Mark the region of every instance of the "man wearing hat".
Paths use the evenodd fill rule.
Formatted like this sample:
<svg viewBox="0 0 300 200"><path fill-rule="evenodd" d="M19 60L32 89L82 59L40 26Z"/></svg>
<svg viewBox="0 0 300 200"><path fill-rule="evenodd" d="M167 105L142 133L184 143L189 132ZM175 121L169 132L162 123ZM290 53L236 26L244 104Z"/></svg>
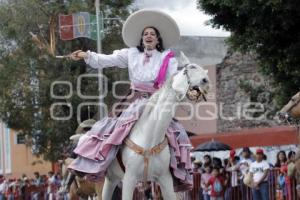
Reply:
<svg viewBox="0 0 300 200"><path fill-rule="evenodd" d="M72 151L77 147L75 146L80 145L80 143L82 143L85 137L86 132L90 130L93 125L94 125L96 121L93 119L88 119L80 123L75 132L75 134L70 137L71 142L70 146L68 150L70 155L69 154L69 158L75 159L78 156ZM75 179L75 174L71 173L68 173L68 174L64 181L63 182L63 187L60 189L63 189L59 192L68 192L70 188L71 185Z"/></svg>
<svg viewBox="0 0 300 200"><path fill-rule="evenodd" d="M112 160L116 157L119 148L114 148L118 145L112 145L114 142L112 138L123 138L130 133L130 129L126 128L123 122L137 122L132 120L141 114L140 109L150 96L161 87L167 78L173 75L177 72L178 63L174 56L174 54L169 48L177 43L180 37L179 29L176 23L170 16L163 12L156 10L143 9L131 14L125 22L123 26L122 33L123 41L129 47L123 49L114 51L112 55L98 54L87 50L87 52L80 50L71 53L71 59L76 60L84 59L87 64L94 68L102 68L115 66L121 68L128 68L129 76L131 83L131 90L127 97L121 101L123 103L116 106L114 104L111 116L101 120L92 128L93 132L89 140L75 149L78 157L70 166L71 169L89 174L91 173L96 174L101 178ZM170 148L172 164L170 166L176 178L188 187L192 187L192 178L190 174L191 168L191 162L189 156L188 157L191 147L186 131L178 122L172 121L168 128L169 134L167 134ZM109 152L104 152L101 150L107 138L111 142L106 146ZM179 144L172 145L170 141L175 141ZM91 165L96 166L96 169L91 169ZM183 156L182 152L185 152Z"/></svg>
<svg viewBox="0 0 300 200"><path fill-rule="evenodd" d="M202 171L201 172L202 162L201 161L196 159L196 160L193 161L193 172L197 172L201 173Z"/></svg>
<svg viewBox="0 0 300 200"><path fill-rule="evenodd" d="M264 155L264 153L263 149L259 148L256 151L256 161L250 164L250 174L253 178L253 189L252 187L253 200L269 200L269 194L268 190L269 186L268 182L269 164L263 159Z"/></svg>

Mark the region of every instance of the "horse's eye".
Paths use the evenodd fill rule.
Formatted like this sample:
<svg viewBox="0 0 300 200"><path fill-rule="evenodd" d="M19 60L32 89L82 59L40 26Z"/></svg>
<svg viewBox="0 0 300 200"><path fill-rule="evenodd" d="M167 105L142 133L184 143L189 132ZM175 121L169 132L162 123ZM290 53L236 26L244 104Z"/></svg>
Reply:
<svg viewBox="0 0 300 200"><path fill-rule="evenodd" d="M293 98L290 100L293 102L295 102L295 99Z"/></svg>
<svg viewBox="0 0 300 200"><path fill-rule="evenodd" d="M202 81L203 83L207 83L209 81L205 78L203 78Z"/></svg>
<svg viewBox="0 0 300 200"><path fill-rule="evenodd" d="M190 69L196 69L196 66L192 65L191 64Z"/></svg>

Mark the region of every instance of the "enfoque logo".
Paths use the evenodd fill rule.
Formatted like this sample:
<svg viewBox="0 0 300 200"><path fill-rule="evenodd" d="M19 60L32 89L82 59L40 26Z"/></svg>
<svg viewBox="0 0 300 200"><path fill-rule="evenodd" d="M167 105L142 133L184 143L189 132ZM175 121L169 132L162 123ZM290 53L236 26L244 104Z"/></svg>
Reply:
<svg viewBox="0 0 300 200"><path fill-rule="evenodd" d="M151 109L151 120L162 120L167 115L176 116L176 120L215 120L219 119L231 121L236 120L266 120L266 110L263 103L255 102L248 102L244 103L240 102L230 105L220 102L217 103L213 101L194 103L186 99L181 102L172 103L164 102L163 105L158 105L155 100L147 102L148 109ZM76 90L74 93L72 83L67 81L54 81L51 85L51 98L61 100L65 100L67 102L56 102L51 105L50 110L50 115L53 120L70 120L72 117L75 109L76 109L78 123L81 123L80 118L83 106L93 106L100 107L106 116L108 112L108 106L104 103L95 102L95 99L105 98L108 93L108 78L102 74L83 74L78 77ZM116 99L116 103L112 107L110 113L112 117L116 116L120 111L120 107L128 107L130 103L120 101L125 98L132 98L137 91L133 90L129 96L120 95L118 92L118 88L130 87L131 83L128 81L117 81L112 84L112 96ZM95 78L102 80L102 90L100 95L84 95L82 92L82 80L85 78ZM78 95L82 99L92 101L86 101L81 103L75 108L67 101L71 97L74 95ZM69 108L68 116L57 116L55 111L60 109L63 106ZM65 87L68 92L64 95L55 95L54 88L58 86ZM179 110L185 111L184 114L178 114L178 107L182 108Z"/></svg>

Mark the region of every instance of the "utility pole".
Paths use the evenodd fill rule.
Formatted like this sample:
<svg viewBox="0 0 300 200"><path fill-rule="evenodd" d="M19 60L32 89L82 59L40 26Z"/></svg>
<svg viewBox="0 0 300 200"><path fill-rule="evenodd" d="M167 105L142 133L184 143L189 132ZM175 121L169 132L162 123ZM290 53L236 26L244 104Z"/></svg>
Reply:
<svg viewBox="0 0 300 200"><path fill-rule="evenodd" d="M102 96L103 90L103 70L100 68L98 68L98 82L99 100L99 119L100 121L104 117L104 97ZM95 0L96 17L97 29L97 53L101 53L102 51L102 45L101 40L102 40L100 31L104 31L99 29L101 28L100 24L100 0Z"/></svg>

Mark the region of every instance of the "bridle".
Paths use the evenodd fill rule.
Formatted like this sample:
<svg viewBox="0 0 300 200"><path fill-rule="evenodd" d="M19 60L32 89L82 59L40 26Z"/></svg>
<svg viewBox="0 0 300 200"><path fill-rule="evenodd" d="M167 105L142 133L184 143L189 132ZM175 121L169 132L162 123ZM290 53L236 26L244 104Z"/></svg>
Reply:
<svg viewBox="0 0 300 200"><path fill-rule="evenodd" d="M300 99L299 97L297 101L295 101L289 100L293 102L293 104L284 112L286 113L282 113L278 114L282 116L279 117L283 117L283 119L289 124L298 124L299 122L298 120L290 116L289 112L296 106L300 103Z"/></svg>

